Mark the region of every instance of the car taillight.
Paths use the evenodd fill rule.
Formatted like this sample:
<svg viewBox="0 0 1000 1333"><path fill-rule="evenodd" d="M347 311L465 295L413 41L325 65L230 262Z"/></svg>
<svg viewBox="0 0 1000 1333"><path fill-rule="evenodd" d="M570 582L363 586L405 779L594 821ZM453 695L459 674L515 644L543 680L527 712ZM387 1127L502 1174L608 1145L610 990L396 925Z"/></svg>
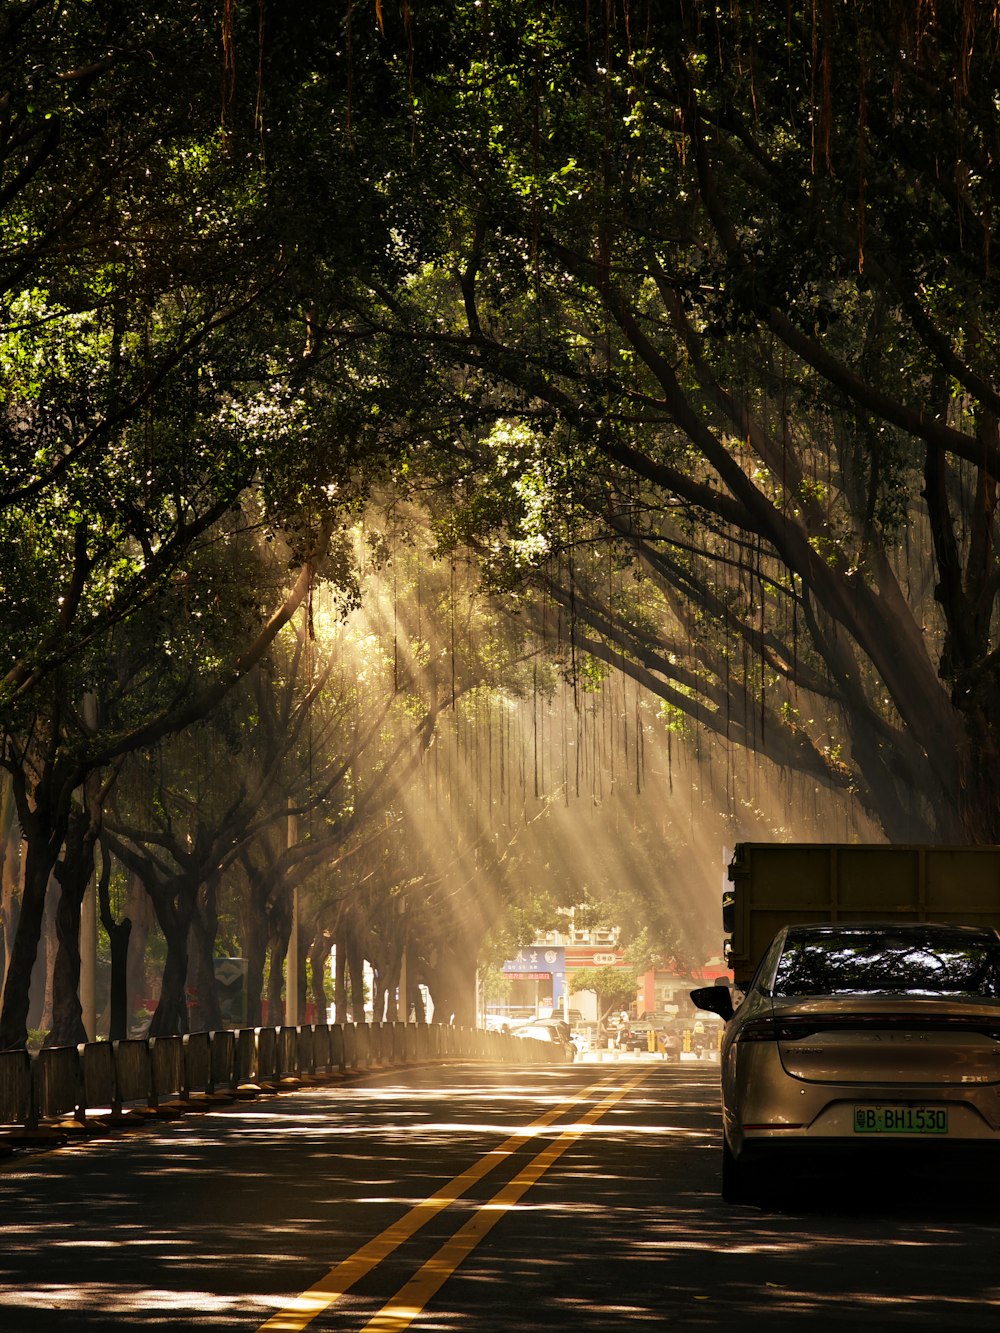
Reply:
<svg viewBox="0 0 1000 1333"><path fill-rule="evenodd" d="M871 1013L854 1013L795 1015L780 1017L762 1017L748 1021L739 1032L738 1040L758 1041L793 1040L821 1033L845 1033L878 1030L939 1033L974 1033L1000 1042L1000 1025L979 1016L875 1012Z"/></svg>
<svg viewBox="0 0 1000 1333"><path fill-rule="evenodd" d="M774 1041L778 1039L775 1021L771 1018L760 1018L747 1022L740 1030L736 1039L740 1042L753 1042Z"/></svg>
<svg viewBox="0 0 1000 1333"><path fill-rule="evenodd" d="M815 1031L815 1023L810 1020L804 1020L800 1018L785 1018L763 1017L748 1021L739 1031L737 1041L766 1042L793 1040L807 1036Z"/></svg>

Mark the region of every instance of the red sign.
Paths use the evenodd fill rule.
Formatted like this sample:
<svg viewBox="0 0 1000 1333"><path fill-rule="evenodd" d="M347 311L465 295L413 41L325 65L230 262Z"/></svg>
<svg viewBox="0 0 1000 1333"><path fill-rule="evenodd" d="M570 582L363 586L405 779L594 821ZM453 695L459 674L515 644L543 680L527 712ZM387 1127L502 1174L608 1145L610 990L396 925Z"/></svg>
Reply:
<svg viewBox="0 0 1000 1333"><path fill-rule="evenodd" d="M565 951L565 961L567 970L573 969L611 967L622 967L626 966L624 952L610 947L599 946L567 947Z"/></svg>

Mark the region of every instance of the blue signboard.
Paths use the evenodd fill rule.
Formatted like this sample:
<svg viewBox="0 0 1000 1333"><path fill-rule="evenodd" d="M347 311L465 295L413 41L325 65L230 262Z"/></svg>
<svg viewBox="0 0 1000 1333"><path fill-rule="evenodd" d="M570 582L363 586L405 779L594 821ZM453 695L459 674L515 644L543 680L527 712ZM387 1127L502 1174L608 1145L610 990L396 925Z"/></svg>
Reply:
<svg viewBox="0 0 1000 1333"><path fill-rule="evenodd" d="M561 946L549 946L529 946L521 949L514 959L505 961L502 970L506 973L529 973L533 974L546 973L552 976L552 1000L555 1005L561 1000L565 989L565 949Z"/></svg>

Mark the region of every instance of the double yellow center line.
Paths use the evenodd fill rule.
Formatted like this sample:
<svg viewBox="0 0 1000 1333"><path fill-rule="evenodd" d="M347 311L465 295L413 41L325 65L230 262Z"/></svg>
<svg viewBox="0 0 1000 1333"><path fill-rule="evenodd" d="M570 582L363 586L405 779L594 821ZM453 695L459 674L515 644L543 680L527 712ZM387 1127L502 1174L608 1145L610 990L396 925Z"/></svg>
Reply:
<svg viewBox="0 0 1000 1333"><path fill-rule="evenodd" d="M522 1147L526 1138L537 1134L567 1112L617 1081L614 1076L602 1080L554 1107L481 1158L331 1270L318 1282L261 1325L260 1333L298 1333L421 1228ZM543 1149L466 1222L365 1327L375 1333L392 1333L407 1328L455 1269L497 1223L585 1131L648 1076L643 1073L614 1088Z"/></svg>

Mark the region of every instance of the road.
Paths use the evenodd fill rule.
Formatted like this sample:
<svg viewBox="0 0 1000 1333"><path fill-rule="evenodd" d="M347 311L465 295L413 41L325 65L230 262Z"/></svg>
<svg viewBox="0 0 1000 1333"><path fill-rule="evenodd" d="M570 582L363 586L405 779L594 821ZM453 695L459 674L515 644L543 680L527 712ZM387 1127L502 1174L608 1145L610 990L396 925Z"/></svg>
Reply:
<svg viewBox="0 0 1000 1333"><path fill-rule="evenodd" d="M848 1177L825 1181L826 1198L807 1188L767 1209L727 1207L718 1195L717 1067L699 1062L670 1065L650 1057L542 1068L506 1068L469 1064L376 1071L341 1086L301 1090L8 1162L0 1169L0 1329L5 1333L131 1329L176 1333L182 1330L472 1330L751 1329L938 1328L995 1330L1000 1316L1000 1216L990 1203L958 1203L912 1179L871 1181L864 1197Z"/></svg>

